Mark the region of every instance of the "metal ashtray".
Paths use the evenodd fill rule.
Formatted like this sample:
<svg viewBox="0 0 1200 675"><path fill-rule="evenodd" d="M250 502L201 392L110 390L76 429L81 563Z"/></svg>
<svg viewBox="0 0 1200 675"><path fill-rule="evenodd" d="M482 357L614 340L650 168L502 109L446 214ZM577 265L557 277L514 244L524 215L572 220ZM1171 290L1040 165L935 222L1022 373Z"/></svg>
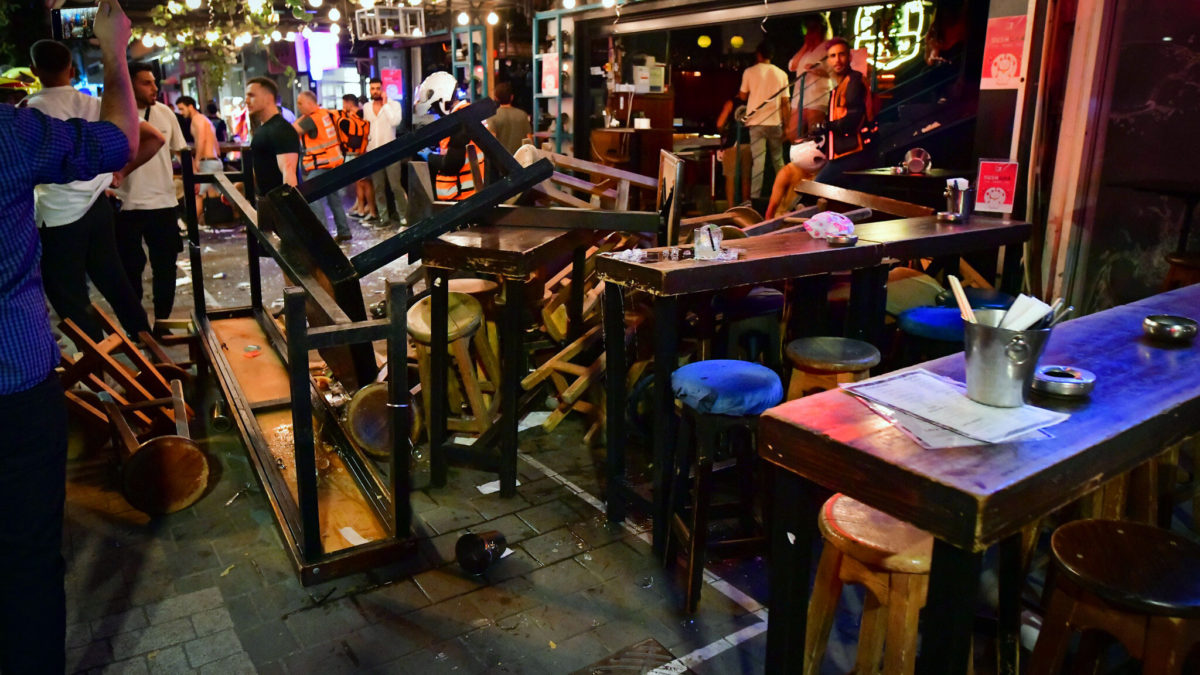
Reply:
<svg viewBox="0 0 1200 675"><path fill-rule="evenodd" d="M1095 375L1088 370L1064 365L1043 365L1036 369L1032 385L1034 390L1051 395L1065 397L1080 397L1088 395L1095 385Z"/></svg>
<svg viewBox="0 0 1200 675"><path fill-rule="evenodd" d="M1158 339L1176 342L1186 342L1192 340L1197 334L1197 321L1186 317L1174 315L1152 315L1145 317L1143 323L1143 330L1146 335Z"/></svg>
<svg viewBox="0 0 1200 675"><path fill-rule="evenodd" d="M943 222L960 223L966 221L966 217L962 213L948 212L943 212L945 211L936 213L937 220Z"/></svg>
<svg viewBox="0 0 1200 675"><path fill-rule="evenodd" d="M836 235L827 238L828 245L834 247L844 247L856 245L858 239L857 235Z"/></svg>

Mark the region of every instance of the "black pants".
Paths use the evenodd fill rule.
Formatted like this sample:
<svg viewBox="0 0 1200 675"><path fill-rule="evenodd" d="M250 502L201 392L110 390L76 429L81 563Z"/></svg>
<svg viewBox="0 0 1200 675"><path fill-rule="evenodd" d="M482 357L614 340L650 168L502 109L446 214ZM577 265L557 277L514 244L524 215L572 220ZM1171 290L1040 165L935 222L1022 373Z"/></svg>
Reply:
<svg viewBox="0 0 1200 675"><path fill-rule="evenodd" d="M165 319L171 317L176 291L176 259L182 248L182 238L178 230L176 208L163 209L123 211L117 213L116 241L121 261L127 276L139 301L143 295L142 279L148 257L141 244L144 239L148 251L153 280L152 285L155 319Z"/></svg>
<svg viewBox="0 0 1200 675"><path fill-rule="evenodd" d="M64 394L57 378L53 376L25 392L0 396L0 429L7 431L4 445L0 452L0 625L0 670L7 675L31 673L63 673L65 666L65 625L64 562L61 552L64 508L67 431L67 415Z"/></svg>
<svg viewBox="0 0 1200 675"><path fill-rule="evenodd" d="M51 305L60 318L72 320L93 339L99 341L103 337L99 323L92 313L87 282L89 277L110 305L124 330L131 335L150 330L146 314L120 263L115 239L113 210L107 198L101 196L79 220L63 226L39 228L42 250L41 266L44 288Z"/></svg>

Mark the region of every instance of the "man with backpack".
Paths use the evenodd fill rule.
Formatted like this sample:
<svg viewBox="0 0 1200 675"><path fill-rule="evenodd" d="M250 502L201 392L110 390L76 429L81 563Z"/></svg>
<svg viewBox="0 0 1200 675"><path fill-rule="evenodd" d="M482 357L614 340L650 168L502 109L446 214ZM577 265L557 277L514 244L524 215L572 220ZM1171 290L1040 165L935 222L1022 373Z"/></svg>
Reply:
<svg viewBox="0 0 1200 675"><path fill-rule="evenodd" d="M370 129L370 124L363 118L358 99L354 94L345 94L342 98L342 111L337 120L339 136L342 144L343 153L347 162L366 152ZM353 218L377 218L373 185L370 178L364 178L356 182L356 200L349 214Z"/></svg>
<svg viewBox="0 0 1200 675"><path fill-rule="evenodd" d="M302 159L303 176L307 181L343 164L344 159L337 121L335 114L320 107L315 94L310 91L301 91L297 98L297 106L301 115L293 125L299 133L304 152ZM325 221L325 203L330 207L336 227L335 241L344 242L353 238L348 226L340 191L335 191L322 200L315 201L310 205L320 221Z"/></svg>

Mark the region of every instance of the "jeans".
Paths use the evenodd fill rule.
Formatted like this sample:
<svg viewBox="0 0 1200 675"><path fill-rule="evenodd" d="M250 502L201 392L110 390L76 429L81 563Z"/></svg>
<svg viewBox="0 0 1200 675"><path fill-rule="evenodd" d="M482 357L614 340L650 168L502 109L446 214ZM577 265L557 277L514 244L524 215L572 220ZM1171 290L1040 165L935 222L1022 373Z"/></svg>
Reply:
<svg viewBox="0 0 1200 675"><path fill-rule="evenodd" d="M9 430L0 458L0 566L0 672L10 675L33 673L62 673L65 668L65 624L64 561L61 553L64 509L67 442L67 416L65 398L58 378L52 374L39 385L22 392L0 396L0 429Z"/></svg>
<svg viewBox="0 0 1200 675"><path fill-rule="evenodd" d="M341 190L337 190L323 199L312 202L310 206L320 222L325 223L325 204L327 204L332 215L336 226L336 234L341 235L350 235L350 230L348 226ZM313 179L329 171L329 169L315 169L305 174L305 180Z"/></svg>
<svg viewBox="0 0 1200 675"><path fill-rule="evenodd" d="M139 302L143 296L142 279L148 256L142 247L143 238L148 250L153 279L152 285L155 319L165 319L171 317L176 291L176 260L183 247L175 208L158 209L123 211L118 212L116 220L116 234L117 250L129 281Z"/></svg>
<svg viewBox="0 0 1200 675"><path fill-rule="evenodd" d="M754 125L749 127L752 164L750 187L752 198L761 197L766 160L770 161L776 174L783 168L783 139L782 128L778 125Z"/></svg>
<svg viewBox="0 0 1200 675"><path fill-rule="evenodd" d="M388 209L385 184L390 186L395 199L395 210L399 219L406 218L408 203L407 195L402 186L401 179L403 164L395 163L372 175L371 179L374 187L377 210L379 217L386 220L388 216Z"/></svg>
<svg viewBox="0 0 1200 675"><path fill-rule="evenodd" d="M115 239L113 210L107 198L101 195L79 220L62 226L39 228L42 247L41 265L44 288L51 305L60 318L73 320L92 339L98 341L103 338L100 324L92 313L88 287L88 277L110 304L124 330L135 337L139 331L150 331L146 313L122 269Z"/></svg>

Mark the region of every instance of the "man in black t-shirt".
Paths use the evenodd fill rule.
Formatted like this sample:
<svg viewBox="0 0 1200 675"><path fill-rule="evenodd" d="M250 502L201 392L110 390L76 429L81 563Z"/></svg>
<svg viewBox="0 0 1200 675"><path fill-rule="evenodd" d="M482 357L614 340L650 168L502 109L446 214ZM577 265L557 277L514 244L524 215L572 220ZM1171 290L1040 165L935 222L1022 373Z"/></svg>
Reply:
<svg viewBox="0 0 1200 675"><path fill-rule="evenodd" d="M293 127L283 118L277 105L277 86L270 78L256 77L248 81L246 91L246 104L249 114L258 120L259 125L253 134L250 148L257 194L261 197L271 190L285 183L295 187L298 183L297 165L300 151L299 136Z"/></svg>

